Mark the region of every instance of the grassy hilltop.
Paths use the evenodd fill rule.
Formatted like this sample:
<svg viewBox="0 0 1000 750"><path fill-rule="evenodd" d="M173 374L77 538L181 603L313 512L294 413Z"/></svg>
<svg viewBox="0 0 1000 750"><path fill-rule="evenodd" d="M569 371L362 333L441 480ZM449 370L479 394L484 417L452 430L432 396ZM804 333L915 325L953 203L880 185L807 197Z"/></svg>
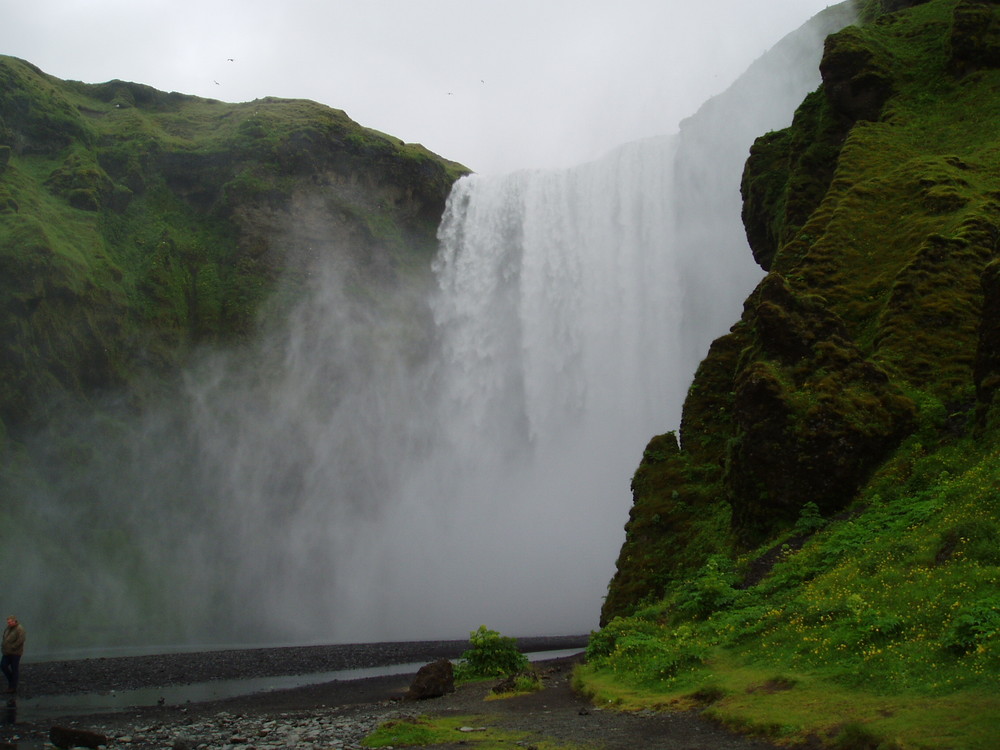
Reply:
<svg viewBox="0 0 1000 750"><path fill-rule="evenodd" d="M789 129L760 136L750 153L743 178L744 220L755 257L768 274L745 304L742 320L713 344L689 391L679 432L651 440L633 479L634 506L581 684L601 699L627 705L695 705L728 724L789 744L807 742L842 748L995 748L1000 720L1000 443L1000 103L1000 4L973 0L861 4L862 22L828 38L821 67L823 85L801 104Z"/></svg>
<svg viewBox="0 0 1000 750"><path fill-rule="evenodd" d="M340 252L351 265L356 293L377 296L376 288L393 286L415 269L427 267L447 192L464 169L421 148L357 125L342 112L308 101L267 98L237 105L162 91L122 80L92 85L55 79L23 60L0 56L0 446L5 434L14 439L47 420L50 404L91 399L95 394L124 387L141 399L142 385L174 371L198 344L241 339L256 326L265 298L295 298L316 253Z"/></svg>

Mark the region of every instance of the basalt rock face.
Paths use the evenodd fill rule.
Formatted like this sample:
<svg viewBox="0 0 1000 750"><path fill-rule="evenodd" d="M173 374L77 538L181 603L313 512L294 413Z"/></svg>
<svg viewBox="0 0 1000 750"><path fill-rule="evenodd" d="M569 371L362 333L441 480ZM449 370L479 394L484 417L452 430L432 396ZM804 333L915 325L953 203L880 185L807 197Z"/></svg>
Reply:
<svg viewBox="0 0 1000 750"><path fill-rule="evenodd" d="M912 429L916 417L914 404L894 385L884 369L863 354L844 322L819 297L797 296L781 275L772 272L761 284L747 306L753 342L734 378L734 436L728 450L728 470L724 478L726 498L732 510L732 524L740 539L754 544L779 525L795 522L807 497L827 516L840 510L889 451Z"/></svg>
<svg viewBox="0 0 1000 750"><path fill-rule="evenodd" d="M633 481L634 504L617 568L602 611L603 624L659 596L671 581L694 575L712 555L735 556L783 538L809 503L828 518L849 507L904 440L920 439L925 451L963 435L995 436L1000 375L1000 139L995 126L1000 113L1000 72L995 53L1000 4L967 0L866 3L868 22L833 35L825 42L821 88L805 99L788 130L762 135L750 152L743 177L744 221L752 254L768 274L749 298L731 332L715 342L697 372L685 402L680 432L652 439Z"/></svg>
<svg viewBox="0 0 1000 750"><path fill-rule="evenodd" d="M194 346L244 337L259 323L263 302L279 291L286 303L299 293L318 256L336 255L347 270L349 285L362 293L408 281L428 267L438 222L452 183L466 170L423 149L357 125L342 112L307 101L268 98L241 104L227 104L120 81L91 85L52 78L25 61L0 56L0 388L0 439L44 420L46 407L56 401L86 399L176 370Z"/></svg>

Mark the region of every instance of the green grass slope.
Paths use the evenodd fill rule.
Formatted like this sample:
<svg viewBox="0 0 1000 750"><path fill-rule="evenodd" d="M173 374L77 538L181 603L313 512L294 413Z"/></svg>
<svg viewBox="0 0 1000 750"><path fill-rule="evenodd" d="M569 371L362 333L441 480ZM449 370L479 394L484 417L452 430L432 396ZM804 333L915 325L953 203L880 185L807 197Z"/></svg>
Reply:
<svg viewBox="0 0 1000 750"><path fill-rule="evenodd" d="M342 112L308 101L271 99L235 104L158 91L139 84L116 81L94 85L55 79L22 60L0 56L0 443L46 421L51 405L125 387L138 394L137 383L172 372L197 344L241 338L255 326L264 301L284 282L283 292L294 297L320 237L329 239L322 251L349 254L359 272L352 283L361 294L426 265L435 243L436 227L452 182L466 170L421 148L357 125ZM291 236L288 226L304 226L317 213L327 217L309 236Z"/></svg>
<svg viewBox="0 0 1000 750"><path fill-rule="evenodd" d="M828 38L821 67L823 86L803 102L789 130L763 135L753 147L743 178L744 218L753 253L769 274L746 302L742 319L710 348L686 399L680 433L653 438L633 479L634 503L626 538L579 684L599 699L625 705L698 708L736 728L761 733L782 744L845 748L993 748L1000 718L1000 450L996 397L1000 365L1000 4L975 0L863 3L863 23Z"/></svg>

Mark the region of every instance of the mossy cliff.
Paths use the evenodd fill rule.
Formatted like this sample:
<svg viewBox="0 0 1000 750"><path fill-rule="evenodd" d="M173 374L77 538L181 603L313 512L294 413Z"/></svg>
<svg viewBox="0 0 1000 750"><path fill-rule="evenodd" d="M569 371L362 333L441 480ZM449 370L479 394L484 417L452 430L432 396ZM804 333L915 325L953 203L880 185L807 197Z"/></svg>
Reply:
<svg viewBox="0 0 1000 750"><path fill-rule="evenodd" d="M998 353L995 316L986 314L997 305L996 259L1000 242L1000 97L996 56L1000 41L996 3L932 2L880 15L871 23L849 27L827 39L821 69L823 85L802 103L790 128L761 136L750 152L743 179L744 219L753 255L768 274L746 302L743 316L730 333L714 343L694 378L684 409L680 432L653 439L633 480L635 502L617 570L604 607L604 621L632 610L641 600L661 594L666 580L684 576L711 554L731 547L749 549L790 527L810 501L827 517L849 507L867 481L938 406L951 415L941 439L970 430L991 439Z"/></svg>
<svg viewBox="0 0 1000 750"><path fill-rule="evenodd" d="M308 101L270 98L233 105L119 81L91 85L52 78L25 61L0 55L0 435L15 436L43 419L46 406L56 401L85 399L103 391L154 379L174 370L197 344L241 338L257 324L263 301L278 291L285 300L295 297L317 252L342 254L353 269L350 282L358 294L374 294L379 285L393 285L416 269L427 267L447 193L464 168L413 145L357 125L342 112Z"/></svg>
<svg viewBox="0 0 1000 750"><path fill-rule="evenodd" d="M789 129L761 135L751 150L743 174L744 222L752 253L767 275L746 301L741 319L711 346L689 389L679 430L652 439L632 480L634 503L583 683L595 695L622 702L639 689L637 705L673 703L704 708L733 727L761 732L780 742L842 747L993 747L1000 708L993 691L1000 668L1000 448L1000 3L981 0L874 1L857 4L861 22L827 38L821 67L822 85L802 102Z"/></svg>

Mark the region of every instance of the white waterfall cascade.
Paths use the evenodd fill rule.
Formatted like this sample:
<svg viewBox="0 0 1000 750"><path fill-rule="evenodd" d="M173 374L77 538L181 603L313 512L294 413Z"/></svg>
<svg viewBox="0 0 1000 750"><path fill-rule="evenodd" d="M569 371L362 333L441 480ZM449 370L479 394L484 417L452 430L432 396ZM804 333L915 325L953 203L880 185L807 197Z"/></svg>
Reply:
<svg viewBox="0 0 1000 750"><path fill-rule="evenodd" d="M345 296L337 267L321 269L307 299L248 366L231 361L209 362L189 379L189 441L198 447L199 493L214 497L210 517L199 524L199 568L226 570L225 586L207 577L191 595L219 606L214 625L237 635L244 627L234 616L233 598L258 603L245 617L273 639L347 641L463 637L480 625L519 635L584 633L597 626L602 596L613 571L631 501L630 480L650 436L677 426L686 389L708 342L734 320L739 303L760 276L743 243L728 249L735 256L699 282L699 296L743 284L743 295L707 306L700 321L685 321L686 259L678 244L677 135L627 144L599 160L569 169L461 179L453 188L439 232L440 248L434 266L438 288L429 301L434 327L430 355L407 360L408 336L394 333L398 320L370 314Z"/></svg>
<svg viewBox="0 0 1000 750"><path fill-rule="evenodd" d="M440 432L423 476L403 488L404 528L423 528L414 538L434 538L420 565L396 578L397 599L427 604L446 623L463 623L467 631L484 622L505 632L572 633L595 628L600 601L621 542L630 502L629 481L648 437L676 421L688 380L678 362L680 282L664 239L672 226L671 169L677 139L662 138L624 146L602 160L560 172L523 172L501 177L466 177L454 187L440 231L441 248L435 269L441 289L433 305L442 345L437 376Z"/></svg>
<svg viewBox="0 0 1000 750"><path fill-rule="evenodd" d="M101 423L81 426L82 460L67 477L54 475L10 525L18 531L3 547L3 561L27 572L9 583L6 600L32 628L34 648L158 643L261 644L463 638L482 623L509 635L559 635L594 629L631 507L630 480L650 436L677 428L686 387L711 341L738 319L743 300L761 276L747 249L740 218L739 179L749 146L760 133L789 124L793 109L817 83L821 37L852 20L840 5L776 46L724 94L711 100L675 134L626 144L599 160L569 169L462 178L449 198L434 269L438 286L431 299L387 301L377 311L353 301L337 264L316 268L310 294L283 325L247 352L207 354L187 375L185 389L161 412L113 429L129 438L101 445ZM413 315L433 317L431 348L415 352Z"/></svg>
<svg viewBox="0 0 1000 750"><path fill-rule="evenodd" d="M753 262L743 234L739 182L748 149L758 135L788 124L795 107L817 84L822 37L852 21L852 12L847 4L829 9L760 58L727 92L710 100L674 134L624 145L598 161L568 169L463 178L454 186L439 233L441 247L434 268L440 288L431 303L439 349L429 369L397 391L376 376L382 405L387 392L398 393L376 411L394 417L377 454L385 463L366 472L373 477L394 466L379 511L353 515L331 555L331 569L342 571L328 601L335 604L330 619L340 640L463 636L480 624L518 635L574 633L594 628L622 541L631 501L629 482L650 436L678 427L686 387L711 341L738 319L743 301L763 273Z"/></svg>

